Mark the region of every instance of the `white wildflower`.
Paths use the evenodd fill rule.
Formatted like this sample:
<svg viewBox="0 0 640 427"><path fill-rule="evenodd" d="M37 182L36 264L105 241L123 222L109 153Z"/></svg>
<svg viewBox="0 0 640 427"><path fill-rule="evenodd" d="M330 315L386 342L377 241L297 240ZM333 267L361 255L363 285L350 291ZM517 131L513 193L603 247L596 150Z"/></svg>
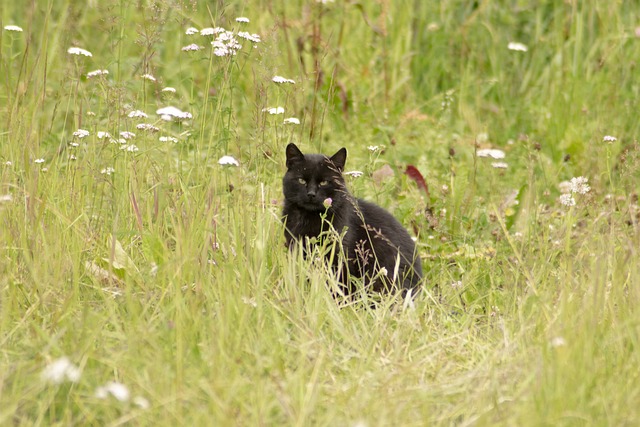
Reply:
<svg viewBox="0 0 640 427"><path fill-rule="evenodd" d="M124 402L128 401L130 397L130 393L128 388L124 384L117 382L111 381L113 382L109 382L103 386L96 389L95 396L100 399L106 399L111 395L119 401Z"/></svg>
<svg viewBox="0 0 640 427"><path fill-rule="evenodd" d="M463 284L462 281L456 281L451 284L452 289L459 290L463 288Z"/></svg>
<svg viewBox="0 0 640 427"><path fill-rule="evenodd" d="M162 89L161 92L174 93L176 93L176 89L172 87L166 87Z"/></svg>
<svg viewBox="0 0 640 427"><path fill-rule="evenodd" d="M160 115L163 120L169 121L174 118L179 119L191 119L192 115L188 112L184 112L177 108L172 106L161 108L156 111L156 114Z"/></svg>
<svg viewBox="0 0 640 427"><path fill-rule="evenodd" d="M269 108L265 108L261 111L266 112L268 112L268 114L273 115L283 114L285 110L284 109L283 107L271 107Z"/></svg>
<svg viewBox="0 0 640 427"><path fill-rule="evenodd" d="M86 74L87 79L88 78L92 78L97 76L108 75L109 73L109 71L105 69L99 69L97 70L91 71Z"/></svg>
<svg viewBox="0 0 640 427"><path fill-rule="evenodd" d="M141 130L154 132L158 132L160 129L157 127L151 124L143 123L136 125L136 129Z"/></svg>
<svg viewBox="0 0 640 427"><path fill-rule="evenodd" d="M115 172L115 169L112 167L107 167L101 170L101 174L104 174L109 176Z"/></svg>
<svg viewBox="0 0 640 427"><path fill-rule="evenodd" d="M273 82L280 84L287 83L291 84L295 84L295 81L291 79L288 79L284 77L276 75L272 79Z"/></svg>
<svg viewBox="0 0 640 427"><path fill-rule="evenodd" d="M142 409L149 409L150 405L149 401L145 398L141 396L137 396L132 400L134 404Z"/></svg>
<svg viewBox="0 0 640 427"><path fill-rule="evenodd" d="M505 162L492 162L491 165L494 168L502 169L506 169L508 168L508 164Z"/></svg>
<svg viewBox="0 0 640 427"><path fill-rule="evenodd" d="M107 132L103 131L98 131L96 134L97 138L100 139L109 138L113 137Z"/></svg>
<svg viewBox="0 0 640 427"><path fill-rule="evenodd" d="M221 157L218 161L219 164L222 165L239 166L239 162L233 157L228 155Z"/></svg>
<svg viewBox="0 0 640 427"><path fill-rule="evenodd" d="M0 195L0 202L11 202L13 199L12 194L8 194L4 195Z"/></svg>
<svg viewBox="0 0 640 427"><path fill-rule="evenodd" d="M374 145L376 146L372 145L371 145L367 147L368 150L372 152L376 152L380 150L380 146Z"/></svg>
<svg viewBox="0 0 640 427"><path fill-rule="evenodd" d="M559 190L562 194L566 194L571 192L571 183L568 181L563 181L558 184L558 188Z"/></svg>
<svg viewBox="0 0 640 427"><path fill-rule="evenodd" d="M181 50L186 52L193 51L198 51L202 49L203 49L203 47L194 43L183 47L182 48Z"/></svg>
<svg viewBox="0 0 640 427"><path fill-rule="evenodd" d="M120 131L120 136L126 140L130 139L135 138L136 134L128 131L122 131L121 133Z"/></svg>
<svg viewBox="0 0 640 427"><path fill-rule="evenodd" d="M71 154L69 157L69 160L73 160L71 161L77 160L77 157L75 155Z"/></svg>
<svg viewBox="0 0 640 427"><path fill-rule="evenodd" d="M563 337L559 336L552 339L551 338L550 345L553 347L561 347L566 345L567 344L565 339Z"/></svg>
<svg viewBox="0 0 640 427"><path fill-rule="evenodd" d="M140 110L132 110L128 115L129 118L147 118L148 116L147 114Z"/></svg>
<svg viewBox="0 0 640 427"><path fill-rule="evenodd" d="M590 186L586 183L588 183L588 178L580 176L581 177L575 177L571 179L570 184L570 189L572 193L587 194L590 190Z"/></svg>
<svg viewBox="0 0 640 427"><path fill-rule="evenodd" d="M158 138L160 142L170 142L177 143L179 140L177 138L169 136L162 136Z"/></svg>
<svg viewBox="0 0 640 427"><path fill-rule="evenodd" d="M617 138L613 136L607 135L603 137L603 142L607 142L611 144L612 143L617 141Z"/></svg>
<svg viewBox="0 0 640 427"><path fill-rule="evenodd" d="M78 129L77 131L73 132L73 136L81 139L87 136L89 136L89 131L82 129Z"/></svg>
<svg viewBox="0 0 640 427"><path fill-rule="evenodd" d="M299 119L294 117L289 117L291 118L285 118L283 122L285 124L293 124L298 125L300 124L300 120Z"/></svg>
<svg viewBox="0 0 640 427"><path fill-rule="evenodd" d="M6 161L5 164L7 166L12 166L12 162L10 161Z"/></svg>
<svg viewBox="0 0 640 427"><path fill-rule="evenodd" d="M44 381L56 384L60 384L65 381L75 382L79 381L81 374L79 368L72 363L70 361L67 357L60 357L44 368L41 374L41 379Z"/></svg>
<svg viewBox="0 0 640 427"><path fill-rule="evenodd" d="M201 30L200 31L200 35L205 36L209 36L218 34L226 31L225 29L221 27L217 27L213 28L209 27L210 28L205 28Z"/></svg>
<svg viewBox="0 0 640 427"><path fill-rule="evenodd" d="M34 163L39 164L41 164L45 162L44 158L39 158L37 159L36 160L35 158Z"/></svg>
<svg viewBox="0 0 640 427"><path fill-rule="evenodd" d="M23 32L23 30L21 27L14 25L6 25L5 27L4 25L4 30L8 31L17 32Z"/></svg>
<svg viewBox="0 0 640 427"><path fill-rule="evenodd" d="M147 73L147 74L140 75L142 79L148 80L152 82L156 82L157 81L155 77L152 75Z"/></svg>
<svg viewBox="0 0 640 427"><path fill-rule="evenodd" d="M76 47L72 47L67 50L67 51L69 54L76 55L80 55L88 57L92 57L92 53L84 49Z"/></svg>
<svg viewBox="0 0 640 427"><path fill-rule="evenodd" d="M250 22L249 18L245 17L237 17L235 20L240 23L248 23Z"/></svg>
<svg viewBox="0 0 640 427"><path fill-rule="evenodd" d="M193 27L189 27L185 32L186 35L191 35L196 34L200 31L199 30Z"/></svg>
<svg viewBox="0 0 640 427"><path fill-rule="evenodd" d="M75 148L79 146L79 143L75 142L70 142L69 145L71 148Z"/></svg>
<svg viewBox="0 0 640 427"><path fill-rule="evenodd" d="M478 157L489 157L495 159L504 159L506 155L504 151L497 149L479 149L476 153Z"/></svg>
<svg viewBox="0 0 640 427"><path fill-rule="evenodd" d="M238 32L237 36L241 38L245 39L254 43L260 43L261 41L261 37L257 34L251 34L247 32Z"/></svg>
<svg viewBox="0 0 640 427"><path fill-rule="evenodd" d="M257 303L255 297L250 297L242 296L241 299L244 304L250 305L254 307L257 307Z"/></svg>
<svg viewBox="0 0 640 427"><path fill-rule="evenodd" d="M136 145L132 144L130 145L122 145L120 146L120 150L122 150L130 152L135 152L139 151L139 149Z"/></svg>
<svg viewBox="0 0 640 427"><path fill-rule="evenodd" d="M350 177L357 178L363 176L364 172L356 170L352 171L350 171L342 173L345 175L352 176Z"/></svg>
<svg viewBox="0 0 640 427"><path fill-rule="evenodd" d="M568 193L566 194L562 194L559 198L559 202L563 205L569 207L577 205L575 199L572 194Z"/></svg>
<svg viewBox="0 0 640 427"><path fill-rule="evenodd" d="M525 45L521 43L517 42L509 42L507 48L510 50L516 51L527 52L528 51L528 47Z"/></svg>

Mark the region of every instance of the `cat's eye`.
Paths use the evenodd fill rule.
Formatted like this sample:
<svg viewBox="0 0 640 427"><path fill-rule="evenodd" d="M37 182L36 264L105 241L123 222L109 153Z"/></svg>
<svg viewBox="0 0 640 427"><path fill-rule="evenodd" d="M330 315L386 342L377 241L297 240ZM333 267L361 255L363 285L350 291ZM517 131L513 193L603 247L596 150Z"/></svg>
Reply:
<svg viewBox="0 0 640 427"><path fill-rule="evenodd" d="M306 181L304 179L300 178L299 177L298 182L302 185L306 185Z"/></svg>
<svg viewBox="0 0 640 427"><path fill-rule="evenodd" d="M324 187L325 186L329 185L328 184L328 181L326 180L324 180L320 182L319 185Z"/></svg>

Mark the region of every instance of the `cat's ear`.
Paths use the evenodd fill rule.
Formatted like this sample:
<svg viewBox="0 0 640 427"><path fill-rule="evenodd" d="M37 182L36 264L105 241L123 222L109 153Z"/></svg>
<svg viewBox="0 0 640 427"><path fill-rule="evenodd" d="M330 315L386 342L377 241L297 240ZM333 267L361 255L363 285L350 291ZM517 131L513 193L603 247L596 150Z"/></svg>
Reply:
<svg viewBox="0 0 640 427"><path fill-rule="evenodd" d="M286 165L288 169L294 162L304 160L304 155L294 143L289 143L286 148Z"/></svg>
<svg viewBox="0 0 640 427"><path fill-rule="evenodd" d="M330 160L337 169L341 172L344 170L344 165L345 167L347 153L346 148L343 147L330 158Z"/></svg>

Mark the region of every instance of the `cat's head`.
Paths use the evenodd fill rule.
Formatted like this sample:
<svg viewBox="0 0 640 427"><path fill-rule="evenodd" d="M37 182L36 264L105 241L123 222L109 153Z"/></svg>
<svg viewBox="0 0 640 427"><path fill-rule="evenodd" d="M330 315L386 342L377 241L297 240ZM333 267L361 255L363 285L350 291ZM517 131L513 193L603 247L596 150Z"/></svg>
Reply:
<svg viewBox="0 0 640 427"><path fill-rule="evenodd" d="M326 209L323 202L330 197L333 209L338 208L346 196L345 184L342 175L346 160L347 151L343 147L331 157L319 154L303 154L295 144L291 143L286 147L286 161L287 171L283 180L283 190L286 201L308 211L322 211Z"/></svg>

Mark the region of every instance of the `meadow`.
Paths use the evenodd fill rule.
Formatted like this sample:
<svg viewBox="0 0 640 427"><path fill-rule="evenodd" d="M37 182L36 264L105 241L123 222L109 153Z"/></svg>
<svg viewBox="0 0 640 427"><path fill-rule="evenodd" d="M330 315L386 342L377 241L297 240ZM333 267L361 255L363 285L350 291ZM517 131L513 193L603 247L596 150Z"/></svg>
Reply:
<svg viewBox="0 0 640 427"><path fill-rule="evenodd" d="M0 425L320 425L325 426L521 425L638 425L640 421L640 303L639 112L640 4L629 2L501 0L491 1L375 1L35 0L0 4ZM322 263L286 251L280 216L285 147L291 141L307 152L331 153L347 147L347 181L352 193L389 209L416 237L426 277L413 305L386 296L376 310L359 301L339 307L326 287L335 279ZM404 173L412 165L425 180L425 188L415 173Z"/></svg>

